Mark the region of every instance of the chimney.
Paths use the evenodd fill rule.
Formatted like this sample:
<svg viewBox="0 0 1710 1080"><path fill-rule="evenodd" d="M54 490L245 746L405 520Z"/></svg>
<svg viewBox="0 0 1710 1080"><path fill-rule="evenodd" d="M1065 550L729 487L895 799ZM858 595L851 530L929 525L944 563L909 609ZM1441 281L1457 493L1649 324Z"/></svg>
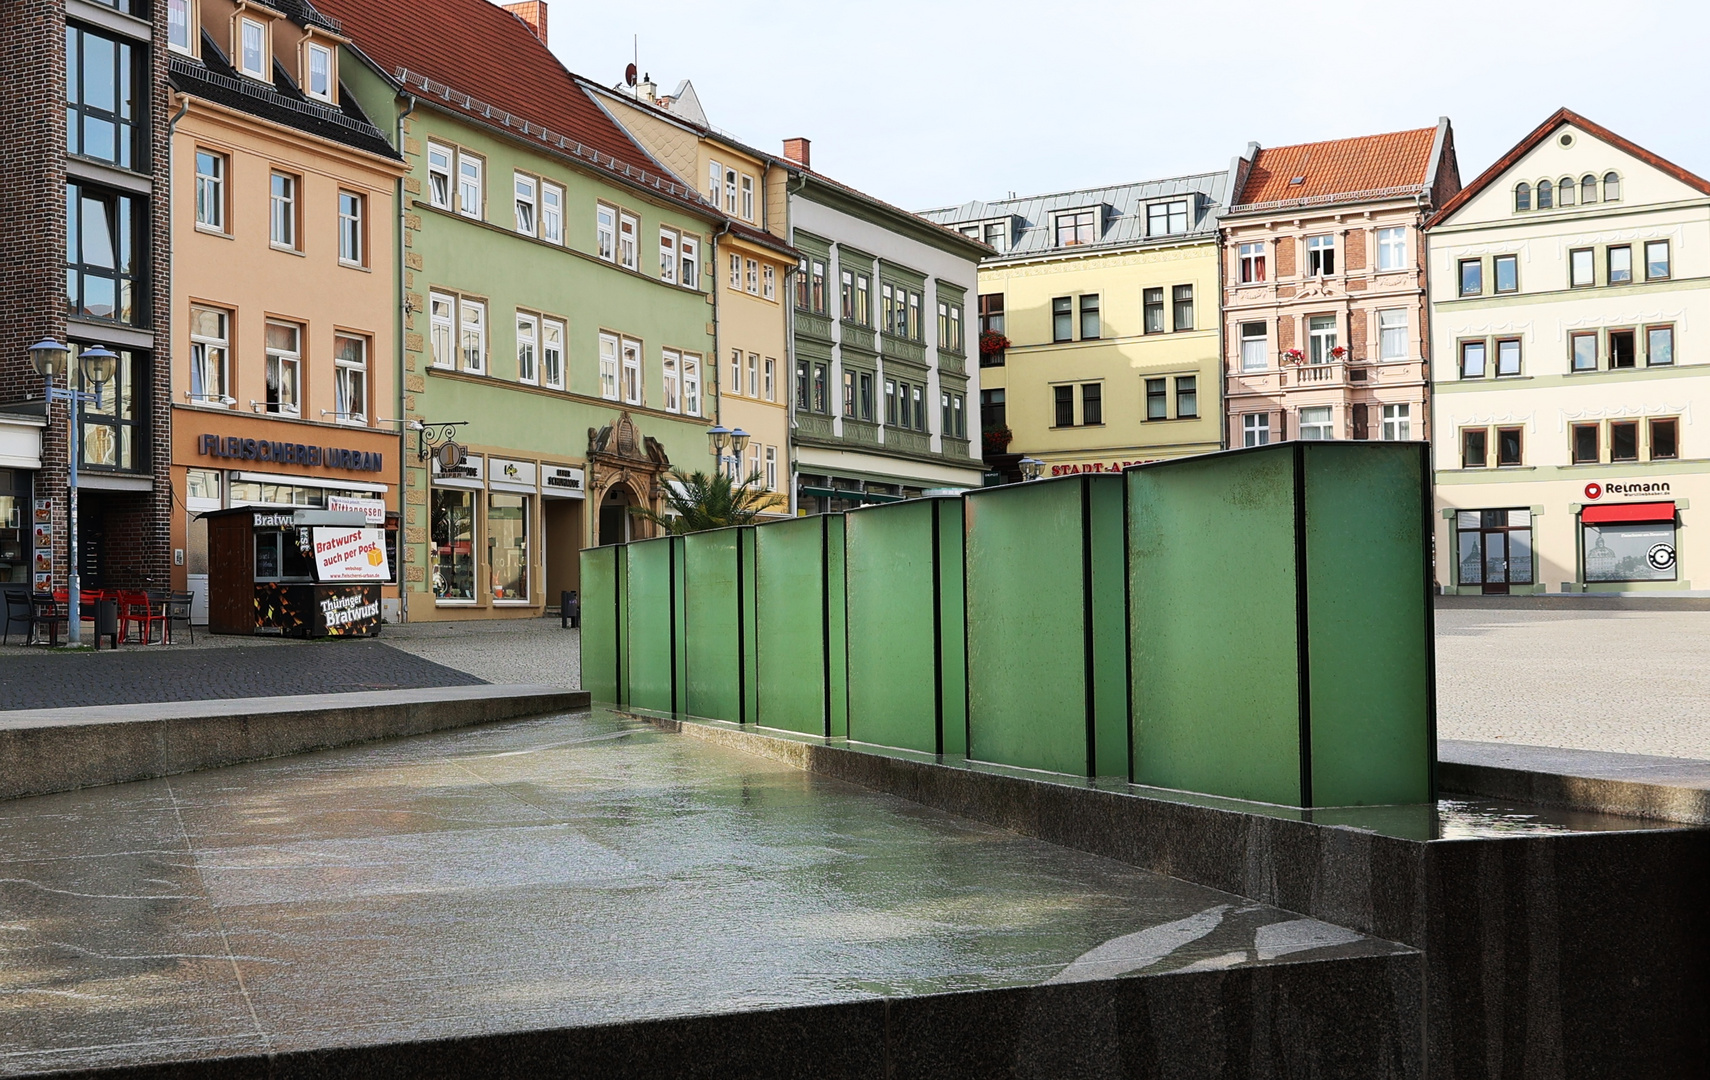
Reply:
<svg viewBox="0 0 1710 1080"><path fill-rule="evenodd" d="M798 137L784 140L784 155L787 159L800 165L804 168L811 168L810 153L810 139Z"/></svg>
<svg viewBox="0 0 1710 1080"><path fill-rule="evenodd" d="M548 44L547 0L521 0L523 1L503 5L504 9L517 17L527 25L538 39L544 44Z"/></svg>
<svg viewBox="0 0 1710 1080"><path fill-rule="evenodd" d="M649 103L655 103L657 96L657 85L651 79L651 74L646 73L636 88L636 95L639 100Z"/></svg>

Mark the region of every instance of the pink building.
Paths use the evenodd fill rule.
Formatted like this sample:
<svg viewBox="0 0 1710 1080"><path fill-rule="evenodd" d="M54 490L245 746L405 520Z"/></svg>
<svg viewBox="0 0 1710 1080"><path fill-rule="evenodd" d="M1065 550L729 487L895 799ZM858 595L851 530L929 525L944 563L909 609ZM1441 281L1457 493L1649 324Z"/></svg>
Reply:
<svg viewBox="0 0 1710 1080"><path fill-rule="evenodd" d="M1450 125L1445 117L1431 128L1269 149L1251 143L1236 164L1236 190L1222 222L1227 437L1229 446L1253 446L1286 439L1427 439L1428 313L1421 225L1461 187Z"/></svg>

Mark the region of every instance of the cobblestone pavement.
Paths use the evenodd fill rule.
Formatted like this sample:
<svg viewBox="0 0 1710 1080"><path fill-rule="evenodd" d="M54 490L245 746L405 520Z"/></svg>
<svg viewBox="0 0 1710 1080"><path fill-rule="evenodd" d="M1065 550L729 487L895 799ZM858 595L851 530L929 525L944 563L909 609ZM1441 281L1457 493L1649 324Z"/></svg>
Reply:
<svg viewBox="0 0 1710 1080"><path fill-rule="evenodd" d="M187 647L138 647L112 652L57 652L46 649L12 650L0 658L0 710L31 709L471 685L484 681L477 676L433 663L376 641L273 642L271 648Z"/></svg>
<svg viewBox="0 0 1710 1080"><path fill-rule="evenodd" d="M1710 760L1710 611L1663 608L1455 605L1436 610L1439 737Z"/></svg>
<svg viewBox="0 0 1710 1080"><path fill-rule="evenodd" d="M530 684L580 689L579 629L562 629L558 617L442 623L409 623L385 628L383 639L388 645L416 656L470 674L490 683Z"/></svg>

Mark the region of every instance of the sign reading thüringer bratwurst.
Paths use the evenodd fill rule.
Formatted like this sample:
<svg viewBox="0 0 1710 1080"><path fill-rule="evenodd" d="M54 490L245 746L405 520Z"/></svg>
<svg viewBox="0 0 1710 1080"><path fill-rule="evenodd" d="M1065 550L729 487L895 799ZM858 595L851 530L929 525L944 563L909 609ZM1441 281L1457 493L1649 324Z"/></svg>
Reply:
<svg viewBox="0 0 1710 1080"><path fill-rule="evenodd" d="M311 529L317 578L321 582L381 582L390 577L382 530L371 528L318 527Z"/></svg>

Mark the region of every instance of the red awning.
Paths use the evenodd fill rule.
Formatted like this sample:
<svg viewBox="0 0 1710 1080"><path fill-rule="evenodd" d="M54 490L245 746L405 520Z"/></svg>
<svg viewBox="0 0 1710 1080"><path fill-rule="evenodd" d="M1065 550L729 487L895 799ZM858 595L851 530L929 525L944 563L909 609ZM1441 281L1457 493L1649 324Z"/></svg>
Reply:
<svg viewBox="0 0 1710 1080"><path fill-rule="evenodd" d="M1585 506L1581 513L1581 520L1585 523L1647 523L1670 522L1674 520L1676 510L1674 501Z"/></svg>

